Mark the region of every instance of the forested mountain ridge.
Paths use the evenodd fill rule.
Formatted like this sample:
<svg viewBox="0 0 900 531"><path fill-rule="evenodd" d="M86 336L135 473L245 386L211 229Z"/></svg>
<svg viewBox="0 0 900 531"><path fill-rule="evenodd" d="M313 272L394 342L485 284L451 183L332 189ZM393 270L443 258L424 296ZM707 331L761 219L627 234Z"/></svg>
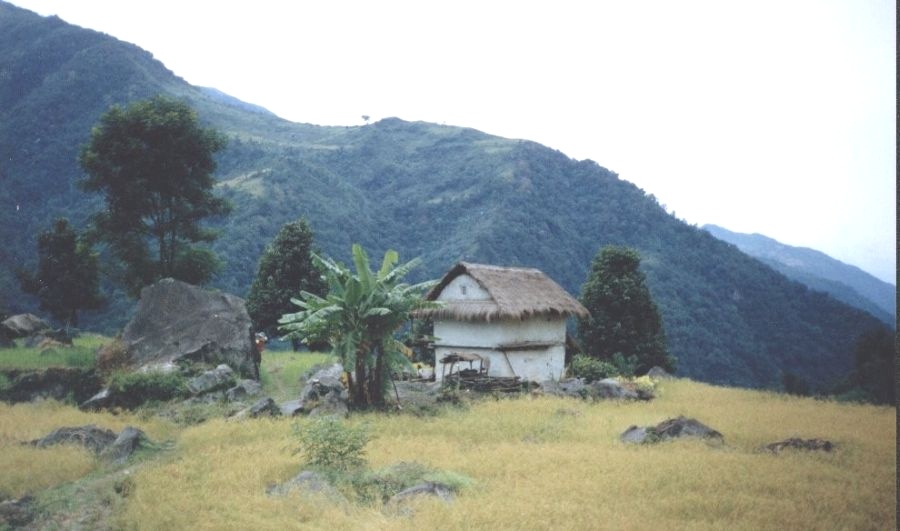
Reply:
<svg viewBox="0 0 900 531"><path fill-rule="evenodd" d="M412 280L438 277L458 260L538 267L577 296L595 252L605 244L628 245L640 250L649 288L660 307L672 353L678 358L679 373L701 380L749 386L778 386L783 370L802 375L809 383L822 386L845 375L853 366L853 345L860 333L880 324L874 317L796 283L714 237L667 214L653 197L593 161L578 161L530 141L505 139L470 129L390 119L358 127L328 127L292 123L222 95L188 85L135 46L0 2L0 202L0 229L6 245L0 270L0 301L13 310L28 308L14 280L14 268L34 262L35 234L63 214L79 226L100 203L74 186L81 175L76 155L99 117L111 104L129 102L161 92L188 100L204 122L225 132L230 142L219 158L219 190L234 203L233 213L218 225L222 235L213 246L225 265L214 285L245 297L262 250L284 223L306 215L323 252L346 261L352 242L360 242L374 257L390 246L405 259L421 255L425 265L411 275ZM95 324L110 327L124 323L128 301L115 298L113 308L93 318Z"/></svg>
<svg viewBox="0 0 900 531"><path fill-rule="evenodd" d="M789 278L802 283L812 289L825 292L837 299L868 312L890 325L896 323L896 287L875 277L856 267L842 262L814 249L786 245L764 235L737 233L715 225L707 225L701 227L717 238L737 246L743 252L762 261Z"/></svg>

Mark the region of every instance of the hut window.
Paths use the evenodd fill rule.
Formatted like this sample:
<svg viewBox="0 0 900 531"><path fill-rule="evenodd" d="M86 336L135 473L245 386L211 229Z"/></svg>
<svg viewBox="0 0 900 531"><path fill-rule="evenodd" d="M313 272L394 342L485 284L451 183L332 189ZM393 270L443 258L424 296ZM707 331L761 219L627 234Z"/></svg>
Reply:
<svg viewBox="0 0 900 531"><path fill-rule="evenodd" d="M467 293L467 287L466 285L462 285L461 284L460 289L462 295L466 295Z"/></svg>

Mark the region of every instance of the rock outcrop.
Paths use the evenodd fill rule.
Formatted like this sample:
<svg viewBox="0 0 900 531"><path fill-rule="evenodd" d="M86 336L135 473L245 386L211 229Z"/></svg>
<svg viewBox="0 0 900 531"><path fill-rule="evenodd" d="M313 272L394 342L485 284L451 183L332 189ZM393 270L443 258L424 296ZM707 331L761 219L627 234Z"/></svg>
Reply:
<svg viewBox="0 0 900 531"><path fill-rule="evenodd" d="M0 325L6 332L7 335L12 338L20 338L32 336L52 329L48 322L32 314L25 313L12 316L3 321Z"/></svg>
<svg viewBox="0 0 900 531"><path fill-rule="evenodd" d="M243 300L233 295L205 289L172 279L164 279L143 289L136 314L121 334L124 347L125 366L133 368L163 366L183 360L208 363L212 365L227 364L240 374L258 380L257 354L252 339L252 325Z"/></svg>
<svg viewBox="0 0 900 531"><path fill-rule="evenodd" d="M55 430L46 436L26 443L41 448L62 444L73 444L82 446L101 457L117 463L125 462L137 449L150 442L142 430L132 427L126 427L118 435L111 430L98 427L94 424L76 427L63 427Z"/></svg>
<svg viewBox="0 0 900 531"><path fill-rule="evenodd" d="M619 436L621 441L627 443L643 444L652 443L683 437L690 437L706 439L714 443L722 443L724 439L721 433L703 424L695 419L680 416L676 418L666 420L655 426L647 427L631 426Z"/></svg>
<svg viewBox="0 0 900 531"><path fill-rule="evenodd" d="M12 402L28 402L37 399L53 399L61 401L72 399L80 403L95 395L101 388L102 384L100 377L93 369L73 368L49 368L29 371L11 369L1 371L10 383L4 388L0 390L0 400Z"/></svg>
<svg viewBox="0 0 900 531"><path fill-rule="evenodd" d="M785 440L771 443L763 447L763 450L776 454L786 449L802 450L809 451L819 451L830 452L835 449L835 445L830 441L816 438L810 439L794 438L790 438Z"/></svg>
<svg viewBox="0 0 900 531"><path fill-rule="evenodd" d="M579 378L558 381L548 380L541 383L541 392L548 395L596 400L616 399L621 400L649 400L653 398L652 393L620 382L615 379L609 378L588 383Z"/></svg>

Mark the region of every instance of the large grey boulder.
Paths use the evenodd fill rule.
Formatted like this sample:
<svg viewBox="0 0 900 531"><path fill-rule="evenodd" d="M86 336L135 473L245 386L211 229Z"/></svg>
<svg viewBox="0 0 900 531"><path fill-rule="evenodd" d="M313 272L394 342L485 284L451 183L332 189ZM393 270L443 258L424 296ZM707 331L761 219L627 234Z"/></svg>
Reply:
<svg viewBox="0 0 900 531"><path fill-rule="evenodd" d="M124 329L122 336L125 352L125 365L133 368L163 366L182 360L198 361L213 364L227 364L243 375L258 380L257 354L252 339L252 325L243 299L223 292L208 290L172 279L164 279L143 289L135 316Z"/></svg>
<svg viewBox="0 0 900 531"><path fill-rule="evenodd" d="M19 338L31 336L46 331L50 331L52 328L48 322L30 313L25 313L12 316L3 321L0 325L6 332L8 336L15 338Z"/></svg>

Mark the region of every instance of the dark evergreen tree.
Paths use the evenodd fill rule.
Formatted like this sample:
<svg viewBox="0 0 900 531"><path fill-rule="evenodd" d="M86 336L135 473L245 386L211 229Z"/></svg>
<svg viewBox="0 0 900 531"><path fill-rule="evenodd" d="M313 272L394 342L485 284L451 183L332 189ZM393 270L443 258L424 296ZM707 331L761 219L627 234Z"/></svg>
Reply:
<svg viewBox="0 0 900 531"><path fill-rule="evenodd" d="M634 358L636 362L636 372L640 374L657 365L670 372L674 370L675 360L667 351L662 321L658 310L645 283L644 275L639 269L640 257L636 250L624 247L606 246L594 257L588 278L582 287L581 302L591 312L591 318L579 319L578 330L583 347L589 356L606 361Z"/></svg>
<svg viewBox="0 0 900 531"><path fill-rule="evenodd" d="M895 334L885 327L880 327L862 335L856 344L856 370L852 378L855 384L871 396L874 402L885 404L896 404L896 384L895 359L896 355Z"/></svg>
<svg viewBox="0 0 900 531"><path fill-rule="evenodd" d="M214 130L201 127L194 111L185 103L166 97L158 96L148 100L136 102L125 108L113 106L93 129L89 143L82 149L79 161L88 175L80 184L85 190L102 194L105 201L105 209L93 216L94 233L98 240L108 244L113 254L124 266L123 282L131 296L137 296L141 288L161 278L172 277L198 285L208 281L219 264L210 250L191 246L196 243L214 241L216 234L199 226L202 219L226 214L230 208L227 202L213 195L214 154L225 146L224 137Z"/></svg>
<svg viewBox="0 0 900 531"><path fill-rule="evenodd" d="M302 290L322 297L328 289L320 271L315 268L311 256L313 249L313 234L306 220L301 219L283 225L273 241L267 246L260 259L256 276L251 285L247 299L247 308L256 329L271 334L276 334L279 319L284 314L293 312L297 307L291 303L291 297L298 298ZM294 340L295 351L298 346Z"/></svg>
<svg viewBox="0 0 900 531"><path fill-rule="evenodd" d="M35 272L19 271L19 279L24 292L37 296L41 310L47 311L54 319L64 322L67 326L78 326L78 310L98 309L104 303L99 290L99 271L97 257L88 243L82 242L66 218L58 218L50 229L43 232L38 236L38 264Z"/></svg>

